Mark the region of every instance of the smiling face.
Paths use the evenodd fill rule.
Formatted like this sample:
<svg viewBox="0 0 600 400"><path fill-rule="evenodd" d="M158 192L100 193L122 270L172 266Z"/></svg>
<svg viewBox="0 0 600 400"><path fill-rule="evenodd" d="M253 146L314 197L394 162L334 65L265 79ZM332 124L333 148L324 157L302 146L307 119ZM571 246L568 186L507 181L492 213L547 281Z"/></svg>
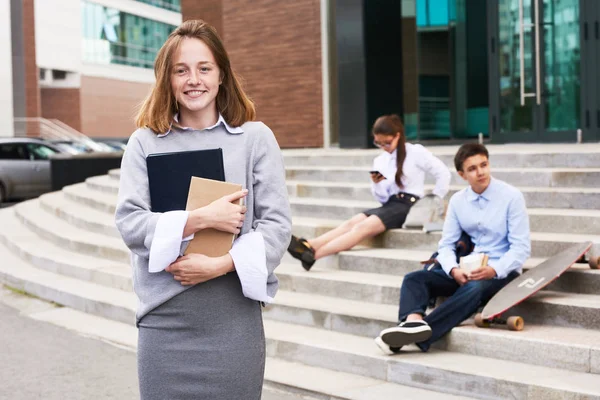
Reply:
<svg viewBox="0 0 600 400"><path fill-rule="evenodd" d="M171 87L181 113L206 114L216 114L216 99L221 81L221 72L210 49L203 41L193 38L184 38L176 53L171 68Z"/></svg>
<svg viewBox="0 0 600 400"><path fill-rule="evenodd" d="M466 158L462 165L462 170L458 171L459 175L468 182L474 192L480 194L488 187L491 179L489 161L487 157L478 153L477 155Z"/></svg>

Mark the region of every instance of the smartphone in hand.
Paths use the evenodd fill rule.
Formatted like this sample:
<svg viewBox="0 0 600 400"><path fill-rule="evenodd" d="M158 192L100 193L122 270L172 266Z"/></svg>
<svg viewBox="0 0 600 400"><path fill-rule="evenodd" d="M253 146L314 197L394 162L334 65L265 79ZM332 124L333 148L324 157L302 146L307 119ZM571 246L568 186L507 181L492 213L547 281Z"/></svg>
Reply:
<svg viewBox="0 0 600 400"><path fill-rule="evenodd" d="M371 171L369 171L371 175L371 179L372 179L374 183L378 183L386 179L379 171L375 170Z"/></svg>

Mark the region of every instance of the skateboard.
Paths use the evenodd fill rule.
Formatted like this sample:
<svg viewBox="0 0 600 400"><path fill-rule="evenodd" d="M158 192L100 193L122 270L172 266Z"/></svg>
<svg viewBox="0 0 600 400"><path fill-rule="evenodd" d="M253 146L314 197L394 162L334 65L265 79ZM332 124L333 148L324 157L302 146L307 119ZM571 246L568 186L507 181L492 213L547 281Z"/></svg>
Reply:
<svg viewBox="0 0 600 400"><path fill-rule="evenodd" d="M519 316L512 316L504 320L502 316L506 311L522 302L548 285L556 279L590 249L592 242L584 242L586 243L577 244L570 247L550 258L516 278L503 288L490 300L481 313L476 314L475 319L475 325L479 327L488 327L493 324L507 325L509 330L521 331L524 327L524 319Z"/></svg>

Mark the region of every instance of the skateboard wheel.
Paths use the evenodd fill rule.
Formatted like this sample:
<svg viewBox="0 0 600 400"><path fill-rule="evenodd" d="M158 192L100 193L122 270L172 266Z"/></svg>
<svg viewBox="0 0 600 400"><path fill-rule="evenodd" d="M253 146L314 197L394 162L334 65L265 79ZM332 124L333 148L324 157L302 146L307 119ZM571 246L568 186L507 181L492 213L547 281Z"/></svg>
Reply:
<svg viewBox="0 0 600 400"><path fill-rule="evenodd" d="M401 348L399 347L390 347L390 351L391 351L395 354L401 353L400 352Z"/></svg>
<svg viewBox="0 0 600 400"><path fill-rule="evenodd" d="M522 317L518 316L512 316L507 319L507 325L509 330L515 331L519 331L523 330L524 326L524 320Z"/></svg>
<svg viewBox="0 0 600 400"><path fill-rule="evenodd" d="M593 245L589 252L588 253L589 265L591 269L599 269L600 259L600 250L598 245Z"/></svg>
<svg viewBox="0 0 600 400"><path fill-rule="evenodd" d="M474 321L476 326L482 328L486 328L490 326L490 325L489 321L483 319L483 317L481 313L476 313Z"/></svg>

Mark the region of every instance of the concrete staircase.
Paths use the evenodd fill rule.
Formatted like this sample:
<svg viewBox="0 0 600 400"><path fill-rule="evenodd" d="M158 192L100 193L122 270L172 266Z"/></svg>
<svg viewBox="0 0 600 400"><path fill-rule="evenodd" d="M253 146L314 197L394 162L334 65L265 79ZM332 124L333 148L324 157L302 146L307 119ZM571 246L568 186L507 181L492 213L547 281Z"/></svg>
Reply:
<svg viewBox="0 0 600 400"><path fill-rule="evenodd" d="M440 236L416 231L392 230L355 250L319 261L308 274L287 254L277 272L282 284L275 303L264 310L268 360L265 380L273 387L324 399L433 399L476 398L553 399L600 399L600 273L582 264L574 266L549 288L513 310L526 318L526 330L514 333L503 329L478 329L468 322L454 330L425 355L413 347L395 356L384 356L372 341L379 331L396 323L398 297L403 275L420 267L418 261L429 258ZM117 170L0 211L0 282L64 306L47 317L48 321L134 348L137 336L133 325L136 300L131 288L129 253L119 237L113 222L119 174ZM600 145L514 146L490 146L494 175L521 188L527 199L532 229L532 257L525 266L532 269L543 260L571 244L587 240L600 244ZM376 205L369 192L367 171L376 152L369 151L284 150L295 234L310 237L323 233L353 214ZM455 147L431 148L450 166ZM453 177L453 192L464 186L457 176Z"/></svg>

